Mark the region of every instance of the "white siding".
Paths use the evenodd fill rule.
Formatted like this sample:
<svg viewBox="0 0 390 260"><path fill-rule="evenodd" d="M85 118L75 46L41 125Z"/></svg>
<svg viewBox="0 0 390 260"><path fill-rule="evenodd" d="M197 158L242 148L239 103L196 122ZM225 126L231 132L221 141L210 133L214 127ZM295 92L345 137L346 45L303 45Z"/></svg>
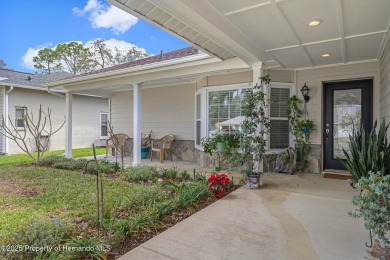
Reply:
<svg viewBox="0 0 390 260"><path fill-rule="evenodd" d="M4 116L4 94L5 88L1 86L0 87L0 124L1 124L3 116ZM4 153L4 137L1 133L0 135L0 154L3 153ZM2 132L2 130L0 127L0 132Z"/></svg>
<svg viewBox="0 0 390 260"><path fill-rule="evenodd" d="M141 116L142 120L142 133L147 133L152 129L152 138L159 138L167 134L174 134L178 140L194 140L194 112L195 106L194 102L195 88L195 83L188 85L182 85L156 88L142 89L142 112ZM127 134L131 137L133 136L133 91L127 91L123 92L115 92L111 99L111 122L114 128L114 132L118 133L123 132Z"/></svg>
<svg viewBox="0 0 390 260"><path fill-rule="evenodd" d="M380 75L381 79L380 96L380 116L381 118L386 120L387 124L388 123L390 122L390 41L388 41L381 59L380 62ZM389 129L388 135L390 138L390 131Z"/></svg>
<svg viewBox="0 0 390 260"><path fill-rule="evenodd" d="M108 112L108 99L84 96L80 96L74 95L73 104L73 148L82 148L91 147L93 142L97 146L104 145L104 141L100 139L100 112ZM27 106L29 110L36 114L37 114L40 104L42 104L42 109L46 112L48 107L52 109L52 115L53 129L63 122L65 113L65 98L58 97L43 91L15 88L9 95L9 114L12 120L14 119L15 113L15 106ZM63 127L59 132L52 136L50 150L63 150L65 143L65 130ZM9 141L9 154L21 153L20 149L11 141Z"/></svg>

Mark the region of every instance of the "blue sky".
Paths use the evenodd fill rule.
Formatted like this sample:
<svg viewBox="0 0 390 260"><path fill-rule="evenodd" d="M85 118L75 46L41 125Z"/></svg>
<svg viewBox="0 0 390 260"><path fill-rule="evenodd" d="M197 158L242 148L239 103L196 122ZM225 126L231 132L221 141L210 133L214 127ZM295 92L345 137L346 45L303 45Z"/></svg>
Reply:
<svg viewBox="0 0 390 260"><path fill-rule="evenodd" d="M188 44L153 26L122 11L102 0L0 0L0 58L6 62L9 69L34 73L32 58L41 49L45 47L55 48L56 44L73 41L78 41L85 44L98 38L107 39L110 47L117 46L121 48L129 47L131 43L151 54L157 54L162 50L166 52L190 46Z"/></svg>

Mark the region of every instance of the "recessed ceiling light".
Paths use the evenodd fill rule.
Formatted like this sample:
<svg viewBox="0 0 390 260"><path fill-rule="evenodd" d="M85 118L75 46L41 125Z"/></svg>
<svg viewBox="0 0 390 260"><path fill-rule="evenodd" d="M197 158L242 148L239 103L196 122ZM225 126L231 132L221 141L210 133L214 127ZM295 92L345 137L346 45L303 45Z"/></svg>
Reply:
<svg viewBox="0 0 390 260"><path fill-rule="evenodd" d="M329 53L325 53L321 55L322 57L327 58L325 57L329 57L333 54Z"/></svg>
<svg viewBox="0 0 390 260"><path fill-rule="evenodd" d="M322 21L321 19L315 19L317 20L313 20L307 23L308 26L314 27L319 25L323 22Z"/></svg>

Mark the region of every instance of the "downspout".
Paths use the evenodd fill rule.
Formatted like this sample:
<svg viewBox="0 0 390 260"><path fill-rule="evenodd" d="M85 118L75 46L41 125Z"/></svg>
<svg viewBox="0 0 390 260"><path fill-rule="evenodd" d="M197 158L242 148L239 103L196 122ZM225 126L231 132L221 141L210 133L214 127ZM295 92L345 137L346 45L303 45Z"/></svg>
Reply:
<svg viewBox="0 0 390 260"><path fill-rule="evenodd" d="M4 101L4 119L5 127L8 127L9 122L8 121L9 116L8 101L8 95L13 91L14 87L14 85L10 85L10 89L6 91L5 90ZM8 137L7 139L5 135L3 135L4 150L4 154L7 154L8 152Z"/></svg>

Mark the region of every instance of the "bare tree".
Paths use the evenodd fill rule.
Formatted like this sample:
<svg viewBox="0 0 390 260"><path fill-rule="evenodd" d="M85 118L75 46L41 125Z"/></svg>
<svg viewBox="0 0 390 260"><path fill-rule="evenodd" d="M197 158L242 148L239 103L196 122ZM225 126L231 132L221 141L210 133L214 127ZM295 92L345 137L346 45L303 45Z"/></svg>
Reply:
<svg viewBox="0 0 390 260"><path fill-rule="evenodd" d="M14 123L9 115L8 118L10 126L7 125L3 116L1 128L4 130L0 134L4 135L7 138L14 141L20 149L33 159L36 164L39 164L44 154L48 149L52 135L56 134L64 125L66 120L65 116L63 122L59 127L55 129L53 128L51 115L52 109L48 108L46 113L42 110L42 106L40 105L37 119L34 121L34 116L32 112L29 114L27 107L23 107L22 110L23 131L20 131L20 127L16 123ZM33 151L36 150L36 153Z"/></svg>
<svg viewBox="0 0 390 260"><path fill-rule="evenodd" d="M119 147L119 142L118 137L114 134L113 127L109 121L108 123L108 132L110 136L109 140L110 139L111 139L113 144L115 148L115 156L116 162L114 163L118 164L117 159L117 151L120 151L121 161L121 170L123 173L124 169L124 158L125 154L124 153L125 149L121 147Z"/></svg>

